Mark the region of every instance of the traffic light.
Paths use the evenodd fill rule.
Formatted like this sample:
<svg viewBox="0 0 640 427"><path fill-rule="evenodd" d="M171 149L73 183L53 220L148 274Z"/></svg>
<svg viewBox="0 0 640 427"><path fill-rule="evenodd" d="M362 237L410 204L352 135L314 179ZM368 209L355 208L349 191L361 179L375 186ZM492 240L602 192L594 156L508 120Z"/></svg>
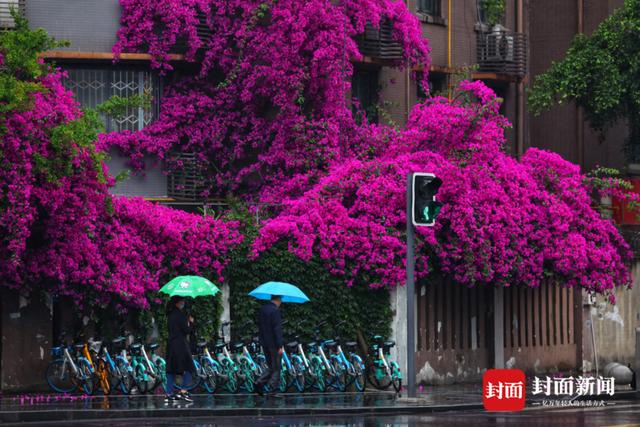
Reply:
<svg viewBox="0 0 640 427"><path fill-rule="evenodd" d="M414 173L412 179L411 198L412 196L412 223L416 226L433 226L442 206L442 203L436 201L436 193L442 184L442 180L431 173Z"/></svg>

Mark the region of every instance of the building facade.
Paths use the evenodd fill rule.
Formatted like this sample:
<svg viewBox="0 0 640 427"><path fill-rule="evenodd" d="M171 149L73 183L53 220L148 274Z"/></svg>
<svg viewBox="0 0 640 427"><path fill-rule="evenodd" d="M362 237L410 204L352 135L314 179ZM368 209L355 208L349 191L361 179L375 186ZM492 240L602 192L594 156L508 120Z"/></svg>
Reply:
<svg viewBox="0 0 640 427"><path fill-rule="evenodd" d="M626 165L622 150L625 131L623 123L611 131L601 142L585 123L580 109L570 103L534 118L526 109L526 86L553 61L562 57L575 33L589 33L624 0L505 0L506 13L498 28L488 23L480 0L408 0L408 6L420 20L424 35L430 40L432 61L431 68L400 71L389 66L397 53L389 36L391 26L367 33L358 41L365 58L355 64L351 96L357 99L371 121L405 123L411 107L428 95L413 75L428 72L429 93L449 96L459 79L481 79L504 100L502 112L514 126L507 131L508 149L516 157L532 146L552 150L587 170L599 165L622 168ZM640 295L637 290L621 296L618 310L591 303L581 292L563 288L552 283L538 289L466 289L443 278L416 285L417 335L417 375L420 382L439 383L477 379L485 369L496 366L518 367L531 372L589 369L596 363L631 358L630 341L635 326L640 326ZM93 107L113 96L151 94L154 101L150 108L134 108L118 120L104 118L107 131L141 129L156 118L162 101L163 78L150 68L149 54L124 54L116 65L111 52L119 26L120 8L118 0L0 0L0 26L9 27L8 4L20 6L33 27L43 27L55 38L68 40L71 46L45 53L45 59L55 62L69 73L65 83L84 107ZM31 388L41 383L53 334L51 325L55 310L52 301L29 299L3 291L0 307L0 389ZM184 177L166 176L159 161L149 158L144 176L131 176L112 189L115 194L138 196L191 210L206 204L197 197L174 191L185 184ZM402 289L392 294L396 313L394 328L398 343L404 343L406 297ZM112 176L127 169L126 160L113 151L108 164ZM173 57L177 69L185 63L179 51ZM399 345L401 362L407 345Z"/></svg>

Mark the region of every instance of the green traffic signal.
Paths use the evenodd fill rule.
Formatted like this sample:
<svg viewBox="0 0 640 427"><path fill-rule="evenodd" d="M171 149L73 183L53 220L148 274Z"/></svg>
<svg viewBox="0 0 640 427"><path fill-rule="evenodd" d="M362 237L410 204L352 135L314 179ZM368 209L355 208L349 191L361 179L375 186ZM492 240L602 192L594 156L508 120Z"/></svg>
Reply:
<svg viewBox="0 0 640 427"><path fill-rule="evenodd" d="M442 203L436 201L436 194L439 188L442 184L442 180L431 173L413 173L411 193L412 201L412 221L415 226L433 226L438 215L442 207Z"/></svg>
<svg viewBox="0 0 640 427"><path fill-rule="evenodd" d="M430 223L434 222L442 207L442 203L435 201L427 203L423 210L423 218L426 222L430 222Z"/></svg>

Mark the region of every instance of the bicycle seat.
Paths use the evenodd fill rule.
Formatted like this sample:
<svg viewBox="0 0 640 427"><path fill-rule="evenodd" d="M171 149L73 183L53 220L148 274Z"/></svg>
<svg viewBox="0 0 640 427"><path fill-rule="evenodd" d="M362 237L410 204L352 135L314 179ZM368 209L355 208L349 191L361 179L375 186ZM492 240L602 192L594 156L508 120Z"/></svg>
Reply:
<svg viewBox="0 0 640 427"><path fill-rule="evenodd" d="M379 335L374 335L372 339L376 341L379 341L383 339L383 337Z"/></svg>
<svg viewBox="0 0 640 427"><path fill-rule="evenodd" d="M149 349L152 350L154 350L158 348L159 346L159 344L157 343L153 343L149 345Z"/></svg>
<svg viewBox="0 0 640 427"><path fill-rule="evenodd" d="M387 341L385 341L384 344L385 347L394 347L395 345L395 341L391 340Z"/></svg>
<svg viewBox="0 0 640 427"><path fill-rule="evenodd" d="M317 346L317 342L313 341L309 342L307 344L308 347L313 348Z"/></svg>
<svg viewBox="0 0 640 427"><path fill-rule="evenodd" d="M235 342L233 345L233 349L237 350L241 350L244 346L244 342L240 341L239 342Z"/></svg>
<svg viewBox="0 0 640 427"><path fill-rule="evenodd" d="M141 347L141 344L139 343L135 343L130 346L131 351L140 351Z"/></svg>
<svg viewBox="0 0 640 427"><path fill-rule="evenodd" d="M224 342L217 342L215 345L215 349L218 351L222 350L226 345Z"/></svg>
<svg viewBox="0 0 640 427"><path fill-rule="evenodd" d="M123 344L125 337L119 337L112 340L112 344L117 346Z"/></svg>
<svg viewBox="0 0 640 427"><path fill-rule="evenodd" d="M345 345L347 348L353 348L357 347L358 343L354 341L350 341L352 342L346 342Z"/></svg>
<svg viewBox="0 0 640 427"><path fill-rule="evenodd" d="M208 344L207 341L198 341L196 345L198 349L203 349L208 346L206 345Z"/></svg>
<svg viewBox="0 0 640 427"><path fill-rule="evenodd" d="M286 343L286 347L292 350L298 347L298 342L296 341L294 341L287 344Z"/></svg>
<svg viewBox="0 0 640 427"><path fill-rule="evenodd" d="M322 343L324 346L331 347L335 346L337 343L336 344L335 340L324 340Z"/></svg>

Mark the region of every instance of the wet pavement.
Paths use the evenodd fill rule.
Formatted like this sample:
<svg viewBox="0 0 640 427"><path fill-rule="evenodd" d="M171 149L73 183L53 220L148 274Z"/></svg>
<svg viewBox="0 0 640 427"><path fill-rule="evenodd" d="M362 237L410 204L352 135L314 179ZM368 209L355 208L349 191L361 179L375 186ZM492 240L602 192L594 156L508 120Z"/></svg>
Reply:
<svg viewBox="0 0 640 427"><path fill-rule="evenodd" d="M149 419L134 419L108 420L108 425L115 427L150 427L154 426L199 427L214 427L249 426L256 427L279 426L305 427L310 426L384 427L461 426L486 426L507 425L533 427L552 427L556 426L571 427L640 427L640 403L636 401L622 401L610 402L602 408L529 408L517 413L488 413L481 409L418 414L399 414L378 415L366 414L346 415L342 414L313 416L293 415L284 414L275 416L217 416L195 417L168 417ZM94 426L105 425L105 419L92 421L72 421L20 424L14 425L45 426L80 425Z"/></svg>
<svg viewBox="0 0 640 427"><path fill-rule="evenodd" d="M109 425L134 425L130 424L120 424L122 419L171 419L175 418L222 419L229 417L251 417L255 419L279 419L283 417L304 417L312 414L316 421L328 417L327 425L333 425L331 419L336 416L355 417L354 425L368 425L368 416L376 414L375 418L399 414L425 414L451 411L482 410L482 399L481 384L422 387L420 397L415 399L399 396L392 392L368 391L364 393L321 393L287 394L280 398L267 398L246 394L215 394L193 394L194 402L165 403L163 395L103 396L87 396L43 394L0 396L0 423L13 422L63 422L68 423L76 421L109 420ZM528 394L527 406L534 409L540 402ZM625 394L621 391L616 393L618 399L628 398L635 395Z"/></svg>
<svg viewBox="0 0 640 427"><path fill-rule="evenodd" d="M427 407L431 410L443 410L452 408L469 409L481 407L481 393L471 393L434 394L424 399L405 399L392 392L368 391L364 393L320 393L286 394L279 398L268 398L246 394L224 395L192 394L194 402L165 403L163 395L113 396L80 396L51 394L6 396L0 399L0 422L37 421L48 420L52 421L105 419L159 417L171 417L230 416L305 415L312 414L325 415L357 413L389 413L403 411L416 411Z"/></svg>

